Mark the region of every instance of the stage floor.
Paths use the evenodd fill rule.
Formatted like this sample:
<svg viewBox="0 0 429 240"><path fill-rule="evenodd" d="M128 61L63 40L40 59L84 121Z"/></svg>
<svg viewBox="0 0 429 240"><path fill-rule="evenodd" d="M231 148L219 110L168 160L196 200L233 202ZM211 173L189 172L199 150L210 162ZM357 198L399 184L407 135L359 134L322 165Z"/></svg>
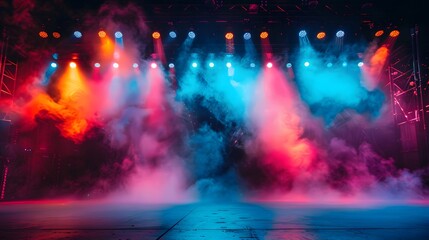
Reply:
<svg viewBox="0 0 429 240"><path fill-rule="evenodd" d="M426 202L352 204L336 203L317 204L313 203L279 202L246 202L174 204L164 205L127 203L111 203L95 201L37 201L33 202L0 202L0 240L25 239L39 240L52 239L72 239L111 240L180 239L188 240L199 239L210 239L214 240L227 239L323 239L337 239L346 240L353 239L388 240L400 239L429 240L429 206Z"/></svg>

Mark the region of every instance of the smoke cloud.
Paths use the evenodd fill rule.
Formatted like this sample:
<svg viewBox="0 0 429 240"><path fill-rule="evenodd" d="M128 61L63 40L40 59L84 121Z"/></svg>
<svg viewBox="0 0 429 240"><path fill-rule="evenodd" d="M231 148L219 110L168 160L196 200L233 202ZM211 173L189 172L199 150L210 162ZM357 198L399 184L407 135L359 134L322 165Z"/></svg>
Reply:
<svg viewBox="0 0 429 240"><path fill-rule="evenodd" d="M36 49L29 53L32 70L24 71L23 84L18 88L15 107L16 120L22 127L21 137L16 155L17 168L29 173L25 179L14 176L27 186L14 194L15 198L30 198L69 196L85 199L92 198L151 203L194 201L198 200L277 199L288 200L381 198L394 199L417 198L425 196L424 172L415 172L399 168L393 155L393 127L380 73L390 52L373 46L343 46L343 53L336 55L330 52L320 53L309 45L301 47L291 58L296 59L292 69L283 69L278 60L272 69L264 66L250 67L249 62L255 63L255 48L247 43L244 56L207 54L208 50L192 48L192 41L187 39L176 57L177 89L173 87L173 79L156 56L146 54L147 48L153 44L146 36L150 30L146 25L143 10L133 4L120 5L104 4L94 13L90 12L84 20L88 32L97 33L101 26L109 35L104 38L85 38L80 45L86 52L73 59L65 52L56 70L51 69L48 64L54 50L49 48ZM11 16L21 23L31 21L31 9L36 7L25 1L14 1L19 5ZM112 36L119 29L123 34L122 40ZM74 59L79 67L73 69L67 65ZM357 64L360 60L369 65L361 68ZM93 63L99 63L101 67L95 68ZM33 47L29 42L25 49ZM193 61L198 67L190 67ZM363 51L365 56L358 58Z"/></svg>

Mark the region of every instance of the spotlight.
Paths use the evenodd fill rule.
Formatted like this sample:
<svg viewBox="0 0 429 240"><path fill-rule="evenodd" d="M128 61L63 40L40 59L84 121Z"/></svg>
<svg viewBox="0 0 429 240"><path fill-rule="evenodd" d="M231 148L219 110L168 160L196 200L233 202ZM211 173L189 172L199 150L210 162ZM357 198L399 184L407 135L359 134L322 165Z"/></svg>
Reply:
<svg viewBox="0 0 429 240"><path fill-rule="evenodd" d="M287 63L286 66L287 68L291 68L292 66L292 64L291 63Z"/></svg>
<svg viewBox="0 0 429 240"><path fill-rule="evenodd" d="M232 66L231 62L227 62L226 65L227 68L231 68Z"/></svg>
<svg viewBox="0 0 429 240"><path fill-rule="evenodd" d="M120 67L119 66L119 64L115 62L114 64L113 62L113 67L116 68Z"/></svg>
<svg viewBox="0 0 429 240"><path fill-rule="evenodd" d="M272 68L273 66L274 65L270 62L269 62L266 64L267 68Z"/></svg>
<svg viewBox="0 0 429 240"><path fill-rule="evenodd" d="M159 39L160 37L160 33L156 31L157 32L153 32L152 37L155 39Z"/></svg>
<svg viewBox="0 0 429 240"><path fill-rule="evenodd" d="M264 31L265 32L261 32L260 37L262 39L266 39L268 36L268 32Z"/></svg>
<svg viewBox="0 0 429 240"><path fill-rule="evenodd" d="M171 38L176 38L177 36L176 32L172 31L171 32L170 30L169 35Z"/></svg>
<svg viewBox="0 0 429 240"><path fill-rule="evenodd" d="M57 67L57 63L53 62L49 65L53 68L56 68Z"/></svg>
<svg viewBox="0 0 429 240"><path fill-rule="evenodd" d="M101 38L107 37L105 36L107 35L105 31L102 30L98 32L98 36Z"/></svg>
<svg viewBox="0 0 429 240"><path fill-rule="evenodd" d="M39 34L40 37L43 38L48 38L48 33L44 31L40 31Z"/></svg>
<svg viewBox="0 0 429 240"><path fill-rule="evenodd" d="M210 62L209 65L210 68L213 68L214 67L214 63L212 62Z"/></svg>
<svg viewBox="0 0 429 240"><path fill-rule="evenodd" d="M61 34L58 32L53 32L52 34L54 38L58 38L57 39L61 37Z"/></svg>
<svg viewBox="0 0 429 240"><path fill-rule="evenodd" d="M188 33L188 37L192 39L194 39L196 35L195 34L193 31L191 31Z"/></svg>
<svg viewBox="0 0 429 240"><path fill-rule="evenodd" d="M324 32L320 32L316 35L317 39L321 40L325 38L326 37L326 33Z"/></svg>
<svg viewBox="0 0 429 240"><path fill-rule="evenodd" d="M53 53L52 56L53 59L58 60L58 55L59 57L58 53Z"/></svg>
<svg viewBox="0 0 429 240"><path fill-rule="evenodd" d="M82 37L82 33L79 31L74 31L74 33L73 33L76 38L81 38Z"/></svg>
<svg viewBox="0 0 429 240"><path fill-rule="evenodd" d="M345 33L343 32L345 31L340 30L336 33L336 37L340 38L343 37Z"/></svg>
<svg viewBox="0 0 429 240"><path fill-rule="evenodd" d="M133 65L133 68L138 68L139 65L137 63L133 63L132 67Z"/></svg>
<svg viewBox="0 0 429 240"><path fill-rule="evenodd" d="M157 68L157 64L154 62L151 63L151 68L153 69Z"/></svg>
<svg viewBox="0 0 429 240"><path fill-rule="evenodd" d="M116 38L122 38L123 36L123 35L120 31L116 31L118 32L114 32L116 33L114 34Z"/></svg>
<svg viewBox="0 0 429 240"><path fill-rule="evenodd" d="M96 68L100 68L101 64L97 62L95 63L94 64L95 69Z"/></svg>
<svg viewBox="0 0 429 240"><path fill-rule="evenodd" d="M360 67L361 67L365 64L362 62L360 62L357 64L359 68Z"/></svg>
<svg viewBox="0 0 429 240"><path fill-rule="evenodd" d="M257 65L256 64L252 62L251 64L250 62L250 67L253 68Z"/></svg>
<svg viewBox="0 0 429 240"><path fill-rule="evenodd" d="M249 32L245 32L247 33L244 33L243 37L246 41L247 40L251 39L251 34Z"/></svg>
<svg viewBox="0 0 429 240"><path fill-rule="evenodd" d="M307 67L311 64L307 61L305 63L304 61L304 66Z"/></svg>
<svg viewBox="0 0 429 240"><path fill-rule="evenodd" d="M174 68L176 66L172 63L169 63L168 67L169 65L169 68Z"/></svg>
<svg viewBox="0 0 429 240"><path fill-rule="evenodd" d="M400 33L398 30L394 30L390 32L389 36L392 37L398 37Z"/></svg>
<svg viewBox="0 0 429 240"><path fill-rule="evenodd" d="M227 34L226 32L225 38L228 40L232 40L233 38L233 33L229 32Z"/></svg>
<svg viewBox="0 0 429 240"><path fill-rule="evenodd" d="M327 64L328 69L329 68L333 66L334 65L330 62L328 63Z"/></svg>
<svg viewBox="0 0 429 240"><path fill-rule="evenodd" d="M379 37L383 35L384 33L384 31L382 30L378 30L374 35L375 37Z"/></svg>
<svg viewBox="0 0 429 240"><path fill-rule="evenodd" d="M301 30L299 33L299 37L304 38L302 37L306 37L307 34L305 30Z"/></svg>
<svg viewBox="0 0 429 240"><path fill-rule="evenodd" d="M194 68L195 68L199 65L195 62L194 62L190 65Z"/></svg>
<svg viewBox="0 0 429 240"><path fill-rule="evenodd" d="M347 67L348 63L347 62L343 62L342 65L343 67Z"/></svg>
<svg viewBox="0 0 429 240"><path fill-rule="evenodd" d="M70 68L76 68L77 66L75 62L70 62L69 64Z"/></svg>

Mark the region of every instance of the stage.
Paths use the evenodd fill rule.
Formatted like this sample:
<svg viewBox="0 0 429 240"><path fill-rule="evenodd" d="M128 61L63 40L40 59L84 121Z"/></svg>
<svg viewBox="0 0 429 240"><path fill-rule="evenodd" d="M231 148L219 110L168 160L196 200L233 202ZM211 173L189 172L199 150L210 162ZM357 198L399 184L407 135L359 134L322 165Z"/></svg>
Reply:
<svg viewBox="0 0 429 240"><path fill-rule="evenodd" d="M52 239L101 239L105 240L134 239L144 240L149 239L271 239L387 239L410 239L417 240L429 239L429 204L425 202L390 202L364 201L348 203L333 202L329 203L303 202L245 202L166 204L159 205L149 204L100 202L96 201L75 201L57 200L59 201L3 202L0 206L1 225L0 239L35 239L39 240Z"/></svg>

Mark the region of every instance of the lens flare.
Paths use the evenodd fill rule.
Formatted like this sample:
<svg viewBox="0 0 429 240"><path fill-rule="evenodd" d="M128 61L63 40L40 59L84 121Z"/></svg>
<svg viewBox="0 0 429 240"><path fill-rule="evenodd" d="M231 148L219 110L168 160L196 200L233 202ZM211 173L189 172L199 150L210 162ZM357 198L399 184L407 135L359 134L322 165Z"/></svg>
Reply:
<svg viewBox="0 0 429 240"><path fill-rule="evenodd" d="M103 38L107 36L106 32L102 30L98 32L98 36L101 38Z"/></svg>
<svg viewBox="0 0 429 240"><path fill-rule="evenodd" d="M191 30L188 34L188 37L192 39L194 39L196 36L196 34L192 31Z"/></svg>
<svg viewBox="0 0 429 240"><path fill-rule="evenodd" d="M383 35L384 33L384 31L382 30L378 30L374 35L375 37L379 37Z"/></svg>
<svg viewBox="0 0 429 240"><path fill-rule="evenodd" d="M159 39L161 35L160 34L159 32L153 32L152 37L155 39Z"/></svg>
<svg viewBox="0 0 429 240"><path fill-rule="evenodd" d="M321 40L325 38L326 37L326 33L324 32L319 32L316 37L317 37L317 39Z"/></svg>
<svg viewBox="0 0 429 240"><path fill-rule="evenodd" d="M174 39L175 37L176 39L177 35L175 31L170 31L169 34L170 37Z"/></svg>
<svg viewBox="0 0 429 240"><path fill-rule="evenodd" d="M48 33L44 31L40 31L39 34L40 37L43 38L48 38Z"/></svg>
<svg viewBox="0 0 429 240"><path fill-rule="evenodd" d="M345 35L344 31L340 30L336 33L336 37L339 38L345 37L343 36Z"/></svg>
<svg viewBox="0 0 429 240"><path fill-rule="evenodd" d="M251 34L249 32L245 32L247 33L244 33L243 37L246 41L247 40L251 39Z"/></svg>
<svg viewBox="0 0 429 240"><path fill-rule="evenodd" d="M114 32L116 33L114 34L116 38L122 38L123 36L123 35L120 31L116 31L118 32Z"/></svg>
<svg viewBox="0 0 429 240"><path fill-rule="evenodd" d="M233 33L229 32L227 34L226 32L225 38L228 40L232 40L233 38Z"/></svg>
<svg viewBox="0 0 429 240"><path fill-rule="evenodd" d="M400 32L398 30L394 30L390 32L389 36L394 38L399 36Z"/></svg>
<svg viewBox="0 0 429 240"><path fill-rule="evenodd" d="M74 31L74 33L73 33L76 38L81 38L82 37L82 33L79 31Z"/></svg>

